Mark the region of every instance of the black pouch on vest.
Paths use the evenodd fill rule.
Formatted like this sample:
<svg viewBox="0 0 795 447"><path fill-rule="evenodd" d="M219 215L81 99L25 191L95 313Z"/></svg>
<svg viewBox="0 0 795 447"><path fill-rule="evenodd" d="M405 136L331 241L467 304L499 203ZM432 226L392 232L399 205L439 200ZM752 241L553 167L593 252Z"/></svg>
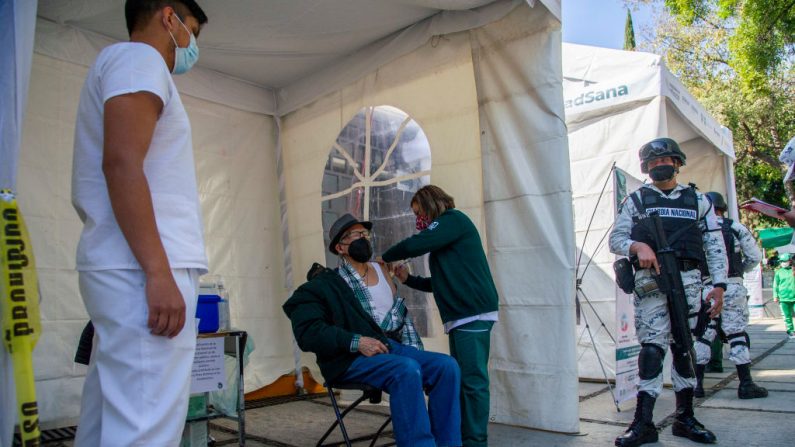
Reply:
<svg viewBox="0 0 795 447"><path fill-rule="evenodd" d="M628 258L621 258L613 263L613 267L615 274L615 279L617 284L621 290L628 294L633 294L635 284L633 267Z"/></svg>

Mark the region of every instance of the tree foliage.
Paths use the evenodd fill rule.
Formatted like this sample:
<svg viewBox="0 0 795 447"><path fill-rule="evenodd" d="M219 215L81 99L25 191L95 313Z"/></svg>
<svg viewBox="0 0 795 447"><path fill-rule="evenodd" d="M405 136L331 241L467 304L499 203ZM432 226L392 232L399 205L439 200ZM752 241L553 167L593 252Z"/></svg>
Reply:
<svg viewBox="0 0 795 447"><path fill-rule="evenodd" d="M625 24L625 28L624 45L623 49L630 51L635 51L636 47L635 35L634 30L631 13L629 9L627 9L627 16Z"/></svg>
<svg viewBox="0 0 795 447"><path fill-rule="evenodd" d="M748 37L737 38L743 29L742 21L761 4L775 4L772 16L783 15L791 18L795 0L635 0L626 3L654 3L665 8L658 8L653 30L645 30L640 48L663 56L667 66L715 118L732 131L736 156L735 174L738 199L743 200L754 196L771 203L789 207L789 201L782 180L786 167L778 161L778 154L795 132L795 72L792 54L792 34L790 30L788 44L784 38L780 38L774 49L756 53L755 59L764 65L763 75L753 78L753 86L749 84L745 67L762 66L737 62L746 57L738 53L737 43ZM750 226L770 226L781 225L779 221L755 214L742 213L743 221ZM782 35L784 29L792 24L779 23L779 30L756 34L757 38L773 34ZM753 22L773 28L772 22L780 23L771 19Z"/></svg>
<svg viewBox="0 0 795 447"><path fill-rule="evenodd" d="M792 57L795 43L795 0L664 0L665 6L684 26L691 26L704 22L709 24L716 18L722 26L729 26L734 29L728 39L729 63L739 76L746 88L757 89L766 89L766 78L770 75L788 58Z"/></svg>

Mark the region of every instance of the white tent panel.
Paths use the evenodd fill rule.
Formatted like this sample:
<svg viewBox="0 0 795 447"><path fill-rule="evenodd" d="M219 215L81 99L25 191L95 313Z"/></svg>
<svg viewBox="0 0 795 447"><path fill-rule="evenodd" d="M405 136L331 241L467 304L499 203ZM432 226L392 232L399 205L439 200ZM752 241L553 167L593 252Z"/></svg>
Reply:
<svg viewBox="0 0 795 447"><path fill-rule="evenodd" d="M692 182L697 185L700 192L716 191L721 193L725 197L734 196L727 192L727 174L724 163L724 157L714 157L714 146L699 137L698 139L687 141L681 145L682 150L687 154L687 164L681 171L680 181L684 183Z"/></svg>
<svg viewBox="0 0 795 447"><path fill-rule="evenodd" d="M500 322L495 326L491 365L493 418L498 422L572 433L579 430L577 388L573 331L573 256L574 248L568 152L558 148L566 146L566 133L562 118L560 72L560 22L544 8L520 8L501 21L473 31L475 71L480 108L481 148L483 159L484 193L489 259L501 299ZM554 413L532 402L556 402ZM527 59L539 61L531 64L516 63Z"/></svg>
<svg viewBox="0 0 795 447"><path fill-rule="evenodd" d="M36 2L20 0L0 0L0 78L0 189L10 189L17 193L17 168L21 146L21 138L28 95L35 21L37 6ZM18 410L11 358L4 345L0 350L0 428L0 445L4 445L11 440Z"/></svg>

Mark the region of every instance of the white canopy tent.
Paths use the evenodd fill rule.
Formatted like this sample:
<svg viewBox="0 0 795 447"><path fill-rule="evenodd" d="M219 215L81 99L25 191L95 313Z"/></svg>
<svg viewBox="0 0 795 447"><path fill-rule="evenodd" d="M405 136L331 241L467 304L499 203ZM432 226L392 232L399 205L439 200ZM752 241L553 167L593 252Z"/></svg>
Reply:
<svg viewBox="0 0 795 447"><path fill-rule="evenodd" d="M570 151L576 240L582 280L582 288L593 307L584 302L583 308L595 334L596 350L588 337L579 337L579 377L603 378L596 354L597 349L610 377L615 375L615 345L611 339L616 337L615 307L617 290L611 263L616 259L602 239L611 229L616 210L612 178L608 180L613 164L637 180L647 177L640 172L638 149L652 138L667 136L677 141L687 156L687 162L679 176L680 183L695 183L702 192L717 191L723 194L728 203L730 217L737 218L737 203L733 170L734 151L731 132L710 116L666 67L659 56L648 53L625 51L563 43L564 99ZM600 203L600 192L607 180L607 187ZM604 328L598 325L599 320L593 310L605 324Z"/></svg>
<svg viewBox="0 0 795 447"><path fill-rule="evenodd" d="M321 183L331 147L348 121L366 107L387 105L405 112L421 126L433 156L430 180L448 190L481 231L501 298L500 322L494 332L491 360L493 421L565 432L578 432L578 403L572 294L574 240L560 70L560 1L550 0L400 0L387 2L296 0L285 2L199 0L211 20L200 36L201 60L189 74L175 78L192 123L195 154L211 272L223 276L231 297L232 325L248 331L256 346L246 371L246 390L257 389L294 368L291 329L280 307L313 261L324 260ZM20 84L2 94L29 95L19 155L16 144L0 148L3 166L11 166L0 186L15 188L32 235L42 293L42 334L34 356L41 423L44 428L75 423L85 368L72 362L78 337L87 318L78 291L73 257L81 225L70 204L72 138L78 97L88 67L104 46L126 38L122 0L39 0L32 63L18 60L12 68L30 74L30 89ZM448 348L436 313L425 346L445 352ZM8 107L4 95L2 116L24 116ZM19 31L12 38L31 44L31 37ZM314 356L303 356L304 365L314 367ZM23 0L0 0L3 5L27 3ZM4 413L4 430L13 417ZM0 77L12 76L5 64ZM7 48L10 37L3 35L2 47ZM14 399L4 392L3 404ZM34 26L32 15L23 25Z"/></svg>

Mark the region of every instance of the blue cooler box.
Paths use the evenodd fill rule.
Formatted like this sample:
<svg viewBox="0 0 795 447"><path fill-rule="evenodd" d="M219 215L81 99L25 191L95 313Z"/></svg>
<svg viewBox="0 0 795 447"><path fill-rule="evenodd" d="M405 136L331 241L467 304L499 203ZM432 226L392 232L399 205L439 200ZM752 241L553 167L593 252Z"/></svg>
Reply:
<svg viewBox="0 0 795 447"><path fill-rule="evenodd" d="M199 333L213 333L218 331L219 327L219 317L218 304L221 300L221 297L217 295L198 295L198 301L196 315L200 320L198 329Z"/></svg>

